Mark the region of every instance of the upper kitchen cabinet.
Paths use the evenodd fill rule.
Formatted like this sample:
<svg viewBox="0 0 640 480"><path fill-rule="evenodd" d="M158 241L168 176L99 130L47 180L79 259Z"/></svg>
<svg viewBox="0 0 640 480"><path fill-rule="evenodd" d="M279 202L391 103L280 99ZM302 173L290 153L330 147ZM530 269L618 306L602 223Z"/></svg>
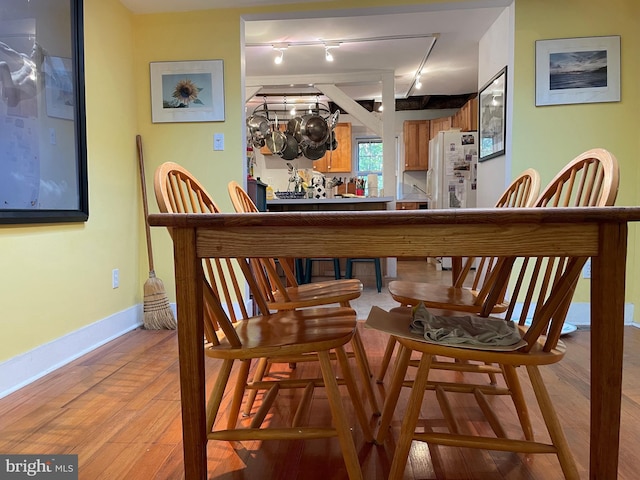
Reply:
<svg viewBox="0 0 640 480"><path fill-rule="evenodd" d="M403 127L405 150L405 162L404 171L424 171L428 170L429 164L429 160L428 156L429 150L430 128L430 120L407 120L403 122Z"/></svg>
<svg viewBox="0 0 640 480"><path fill-rule="evenodd" d="M446 131L451 129L452 117L451 116L447 117L442 117L430 120L430 134L429 138L432 139L436 136L438 132L442 131Z"/></svg>
<svg viewBox="0 0 640 480"><path fill-rule="evenodd" d="M337 143L337 147L334 151L329 151L320 159L313 162L313 170L327 174L338 173L350 173L352 169L351 161L352 129L351 123L338 123L334 129L335 136Z"/></svg>
<svg viewBox="0 0 640 480"><path fill-rule="evenodd" d="M476 98L470 100L452 117L451 128L456 128L462 131L477 131L478 127L478 100Z"/></svg>

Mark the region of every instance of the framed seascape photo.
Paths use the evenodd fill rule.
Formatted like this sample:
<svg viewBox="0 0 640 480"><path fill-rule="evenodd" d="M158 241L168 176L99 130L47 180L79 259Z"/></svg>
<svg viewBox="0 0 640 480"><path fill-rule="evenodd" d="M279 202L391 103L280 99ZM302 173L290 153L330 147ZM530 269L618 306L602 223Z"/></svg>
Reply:
<svg viewBox="0 0 640 480"><path fill-rule="evenodd" d="M536 106L620 101L620 36L602 36L564 39L542 40L536 41Z"/></svg>
<svg viewBox="0 0 640 480"><path fill-rule="evenodd" d="M154 62L150 63L151 86L152 119L153 123L174 122L196 122L225 121L224 102L224 76L222 60L200 61Z"/></svg>
<svg viewBox="0 0 640 480"><path fill-rule="evenodd" d="M0 129L0 224L82 222L88 220L88 194L84 83L83 34L83 17L82 0L32 0L28 2L0 0Z"/></svg>
<svg viewBox="0 0 640 480"><path fill-rule="evenodd" d="M506 104L507 66L495 75L488 83L483 86L479 93L478 109L479 120L478 122L479 152L478 161L485 161L504 154L505 150L506 126Z"/></svg>

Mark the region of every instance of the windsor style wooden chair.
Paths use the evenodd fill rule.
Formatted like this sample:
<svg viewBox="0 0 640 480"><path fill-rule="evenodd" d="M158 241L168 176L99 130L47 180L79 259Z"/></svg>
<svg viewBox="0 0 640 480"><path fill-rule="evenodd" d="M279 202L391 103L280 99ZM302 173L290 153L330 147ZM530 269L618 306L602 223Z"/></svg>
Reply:
<svg viewBox="0 0 640 480"><path fill-rule="evenodd" d="M497 257L467 257L459 274L451 286L426 282L394 281L390 282L388 288L391 296L403 306L414 306L422 302L426 307L480 314L499 313L503 312L509 307L505 300L506 288L511 266L507 259L501 259ZM540 175L535 169L527 169L512 181L496 203L496 208L512 208L532 206L540 192ZM382 382L386 373L396 345L395 337L390 337L382 361L377 382ZM490 299L491 309L486 312L488 296L492 290L500 295L498 299ZM488 372L492 383L495 383L495 372ZM500 286L497 290L493 289L496 285Z"/></svg>
<svg viewBox="0 0 640 480"><path fill-rule="evenodd" d="M522 335L523 345L512 351L502 351L490 348L471 349L438 342L429 343L416 336L409 338L406 334L411 315L405 315L404 325L394 324L395 337L401 346L376 440L384 443L402 386L411 386L411 392L391 468L389 479L402 479L409 450L413 440L423 441L433 445L438 445L531 453L556 454L566 479L579 479L576 466L542 376L538 367L559 362L564 356L565 348L559 337L586 257L561 257L530 257L518 259L519 265L512 287L511 298L504 320L516 322ZM602 149L592 149L576 157L545 188L535 203L537 207L569 207L610 206L615 203L619 181L618 162L612 154ZM505 380L505 386L476 384L466 381L438 383L429 381L429 372L435 356L459 361L499 365ZM448 399L452 392L472 394L477 400L481 409L495 433L495 437L477 437L470 431L465 431ZM550 438L550 442L535 441L529 418L528 406L524 400L517 371L518 367L526 369ZM422 432L415 432L426 389L434 392L449 431L445 433L435 432L428 427ZM493 410L487 395L510 395L523 430L524 439L509 432L502 425L500 419L506 412ZM414 381L406 381L406 375L412 352L419 352L420 360ZM435 314L453 316L462 314L433 310ZM519 313L515 307L518 301L522 302Z"/></svg>

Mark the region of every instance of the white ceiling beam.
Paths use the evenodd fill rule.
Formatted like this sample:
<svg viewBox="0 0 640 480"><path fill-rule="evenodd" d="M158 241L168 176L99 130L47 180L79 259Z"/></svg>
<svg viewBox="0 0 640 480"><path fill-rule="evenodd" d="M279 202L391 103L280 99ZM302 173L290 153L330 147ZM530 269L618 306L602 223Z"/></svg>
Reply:
<svg viewBox="0 0 640 480"><path fill-rule="evenodd" d="M380 83L386 71L365 71L353 73L312 74L271 76L246 76L245 83L246 86L277 86L326 84L365 84Z"/></svg>
<svg viewBox="0 0 640 480"><path fill-rule="evenodd" d="M245 102L247 102L252 98L262 89L262 85L255 85L251 86L246 86L245 89Z"/></svg>
<svg viewBox="0 0 640 480"><path fill-rule="evenodd" d="M338 87L332 84L317 84L316 82L315 87L325 95L342 108L347 111L365 126L371 130L377 135L381 137L382 135L382 123L379 118L367 110L355 101Z"/></svg>

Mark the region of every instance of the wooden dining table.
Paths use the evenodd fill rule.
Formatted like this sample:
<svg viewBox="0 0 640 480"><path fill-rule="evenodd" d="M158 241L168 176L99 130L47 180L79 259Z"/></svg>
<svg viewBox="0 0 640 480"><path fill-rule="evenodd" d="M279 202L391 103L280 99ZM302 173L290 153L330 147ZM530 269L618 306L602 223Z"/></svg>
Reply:
<svg viewBox="0 0 640 480"><path fill-rule="evenodd" d="M617 479L621 402L623 355L623 329L628 223L640 221L640 207L579 207L575 208L469 209L399 211L258 213L250 214L153 214L149 216L150 225L171 228L174 249L185 476L190 480L207 478L205 407L205 384L202 280L201 257L355 257L364 255L375 257L484 256L579 256L592 258L592 273L590 285L591 316L590 479Z"/></svg>

